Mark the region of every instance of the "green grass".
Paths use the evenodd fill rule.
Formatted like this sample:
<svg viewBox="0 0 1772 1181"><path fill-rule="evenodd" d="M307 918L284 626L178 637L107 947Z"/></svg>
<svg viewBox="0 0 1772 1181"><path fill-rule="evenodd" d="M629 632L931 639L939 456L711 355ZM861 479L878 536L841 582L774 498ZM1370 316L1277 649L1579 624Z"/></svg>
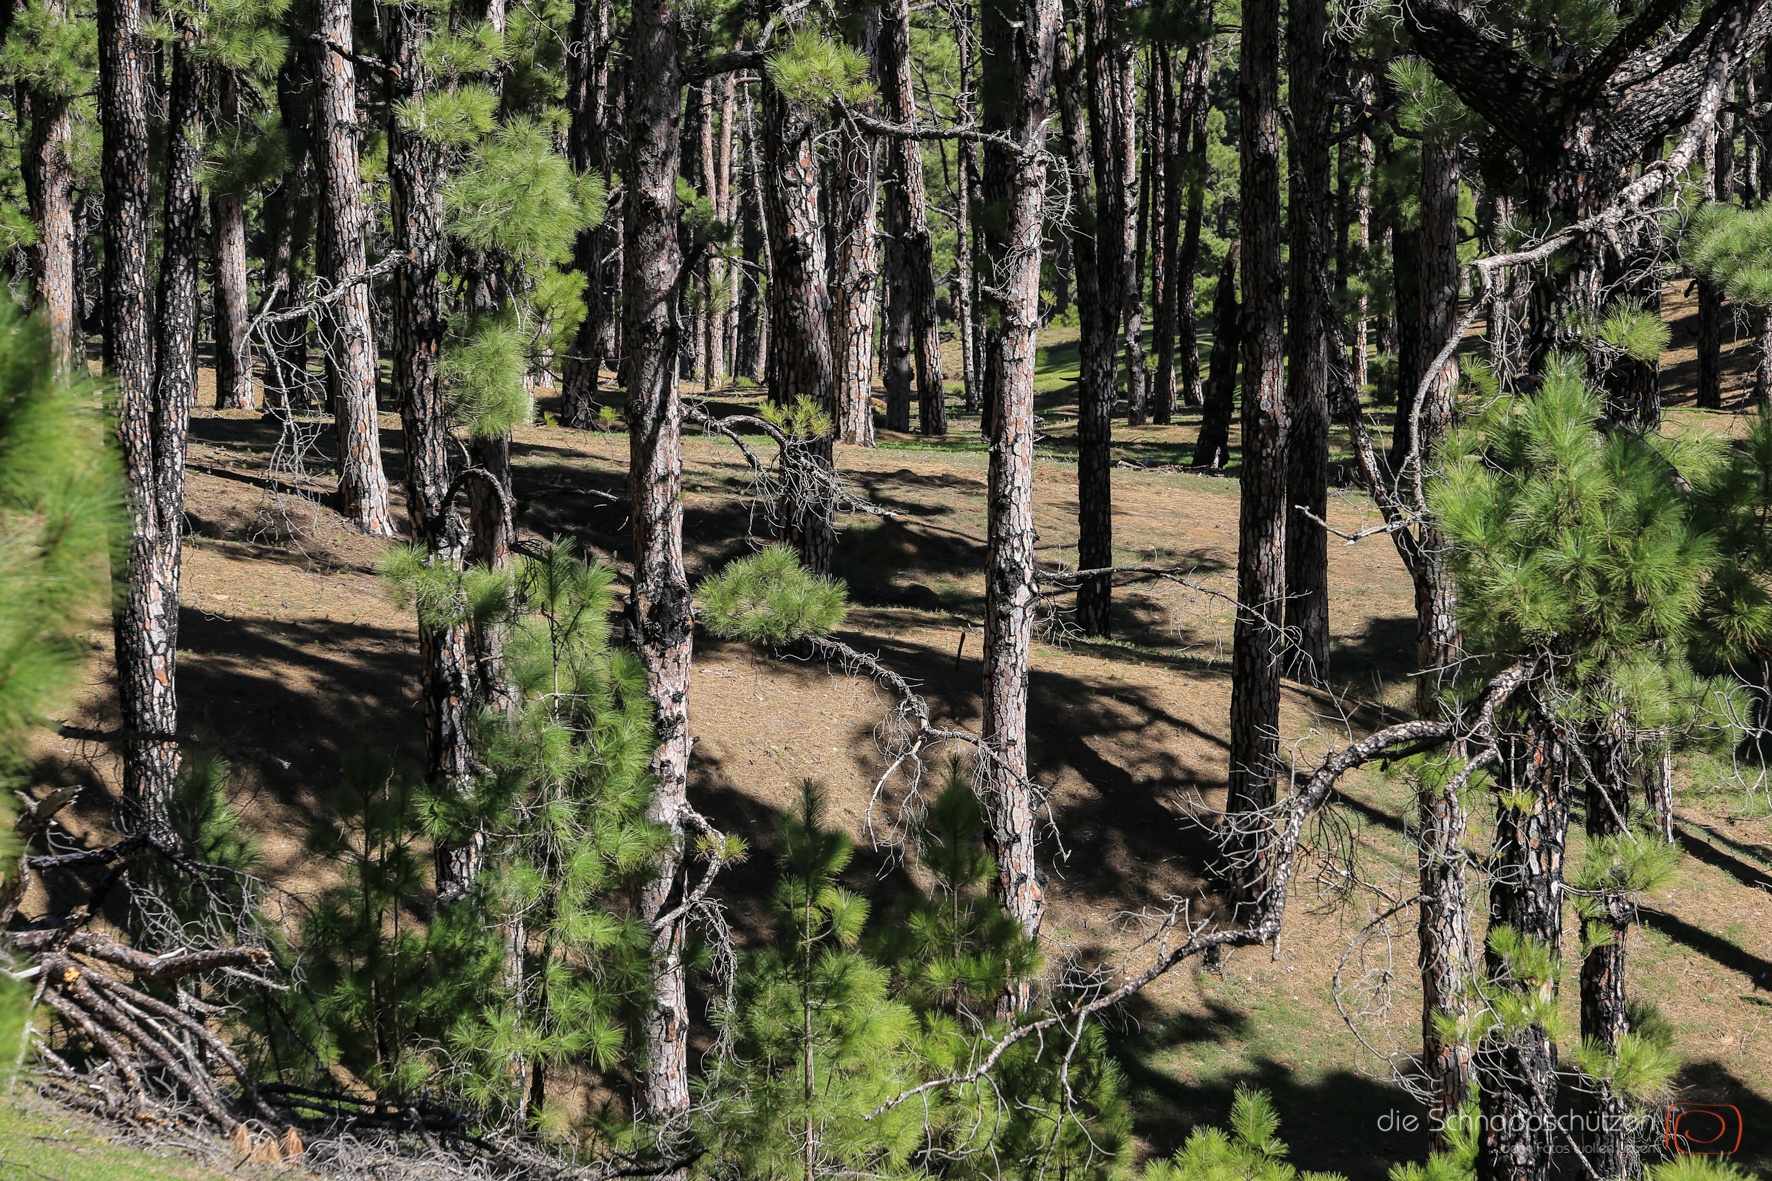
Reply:
<svg viewBox="0 0 1772 1181"><path fill-rule="evenodd" d="M0 1181L221 1181L225 1178L270 1175L258 1169L221 1170L205 1167L175 1152L117 1143L107 1135L103 1125L74 1113L54 1108L43 1101L16 1093L0 1097ZM301 1175L284 1169L277 1174L287 1178Z"/></svg>

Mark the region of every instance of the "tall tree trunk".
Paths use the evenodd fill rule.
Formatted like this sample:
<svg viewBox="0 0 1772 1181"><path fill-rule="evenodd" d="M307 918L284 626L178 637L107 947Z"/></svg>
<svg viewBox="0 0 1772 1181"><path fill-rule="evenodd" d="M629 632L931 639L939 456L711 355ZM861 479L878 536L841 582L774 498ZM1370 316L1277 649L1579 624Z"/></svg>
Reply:
<svg viewBox="0 0 1772 1181"><path fill-rule="evenodd" d="M317 154L322 206L319 239L319 270L332 284L350 283L349 291L331 303L326 313L327 363L339 453L339 509L349 522L371 536L393 537L388 488L382 465L376 399L376 350L370 321L368 287L357 279L367 268L364 234L366 222L359 157L355 67L350 56L353 37L350 0L316 0L322 44L316 46L319 85Z"/></svg>
<svg viewBox="0 0 1772 1181"><path fill-rule="evenodd" d="M248 310L246 228L242 193L216 192L209 198L214 276L212 288L217 409L250 409L254 403L253 364L247 336ZM237 127L243 117L239 80L231 69L224 67L216 72L217 103L223 124Z"/></svg>
<svg viewBox="0 0 1772 1181"><path fill-rule="evenodd" d="M658 923L678 894L687 810L688 703L692 650L691 600L682 551L682 456L676 360L678 327L675 312L682 263L677 236L678 114L681 79L677 34L679 16L669 0L634 0L629 41L626 198L624 205L624 342L629 356L628 407L634 569L629 614L654 707L657 742L650 765L655 788L646 818L673 836L641 893L641 917L652 927L653 994L642 1016L643 1066L636 1106L641 1118L658 1125L681 1119L689 1107L688 1048L689 1018L683 957L683 922Z"/></svg>
<svg viewBox="0 0 1772 1181"><path fill-rule="evenodd" d="M1237 283L1241 249L1241 240L1233 240L1227 249L1218 278L1213 307L1213 336L1201 425L1192 461L1194 467L1221 471L1228 463L1229 430L1235 407L1236 380L1241 350L1241 320L1237 297Z"/></svg>
<svg viewBox="0 0 1772 1181"><path fill-rule="evenodd" d="M607 184L611 179L610 156L607 145L608 98L611 21L609 0L576 0L567 55L568 158L579 175L601 175ZM574 247L574 266L586 279L584 295L587 310L562 367L561 420L569 428L588 429L595 424L599 373L604 359L605 322L613 316L605 260L613 246L615 231L608 222L579 232Z"/></svg>
<svg viewBox="0 0 1772 1181"><path fill-rule="evenodd" d="M116 431L128 488L132 527L126 554L115 574L124 583L113 615L121 721L125 732L123 802L132 823L155 837L172 840L166 809L182 761L177 741L176 661L185 445L188 407L166 406L157 400L149 261L148 41L144 38L139 0L101 0L97 8L102 155L105 317L104 362L117 387Z"/></svg>
<svg viewBox="0 0 1772 1181"><path fill-rule="evenodd" d="M709 260L710 309L709 316L709 340L705 350L708 359L707 384L711 386L728 378L731 372L734 302L731 289L732 265L723 251ZM733 184L736 112L736 84L732 74L724 74L714 80L719 117L713 176L709 179L715 210L723 223L730 225L736 223L737 195Z"/></svg>
<svg viewBox="0 0 1772 1181"><path fill-rule="evenodd" d="M32 300L47 323L57 366L70 371L84 358L76 306L75 260L74 175L70 154L72 130L68 100L60 94L36 91L27 93L30 121L25 149L24 176L31 217L37 234L32 280ZM67 19L65 0L46 0L46 12L59 23Z"/></svg>
<svg viewBox="0 0 1772 1181"><path fill-rule="evenodd" d="M1158 359L1149 397L1152 420L1160 425L1172 422L1176 399L1176 350L1178 299L1181 277L1177 262L1180 246L1182 210L1181 144L1184 134L1172 48L1165 45L1154 47L1151 58L1154 76L1148 84L1158 89L1160 117L1150 124L1145 155L1159 158L1161 183L1151 195L1155 222L1152 279L1156 305L1152 331Z"/></svg>
<svg viewBox="0 0 1772 1181"><path fill-rule="evenodd" d="M1094 186L1093 217L1086 209L1078 219L1084 229L1072 242L1079 275L1079 297L1084 320L1078 395L1078 569L1102 569L1113 565L1111 458L1112 422L1116 390L1115 372L1127 310L1124 288L1132 278L1136 180L1136 162L1125 149L1131 141L1131 51L1114 26L1119 14L1117 0L1083 0L1085 82ZM1076 600L1077 624L1086 635L1106 636L1111 629L1111 577L1101 574L1079 583ZM1082 272L1093 263L1095 299L1091 301ZM1086 174L1074 159L1072 165L1078 179Z"/></svg>
<svg viewBox="0 0 1772 1181"><path fill-rule="evenodd" d="M1493 985L1550 1001L1556 995L1557 981L1516 977L1494 949L1494 931L1504 926L1557 952L1562 932L1561 904L1571 777L1567 752L1548 723L1534 716L1504 755L1501 779L1506 798L1499 802L1490 890L1490 947L1485 961ZM1557 1108L1557 1050L1541 1024L1495 1031L1476 1047L1474 1062L1479 1080L1482 1122L1478 1139L1477 1176L1482 1181L1540 1181L1550 1176L1557 1146L1551 1117Z"/></svg>
<svg viewBox="0 0 1772 1181"><path fill-rule="evenodd" d="M875 441L871 396L873 339L879 260L876 220L879 186L880 146L874 137L845 122L835 132L836 155L831 168L833 198L829 215L832 241L831 320L833 362L836 381L837 435L843 443L872 447ZM856 14L852 45L871 65L876 61L880 27L879 4L867 3Z"/></svg>
<svg viewBox="0 0 1772 1181"><path fill-rule="evenodd" d="M1401 210L1394 210L1391 227L1394 308L1393 317L1396 340L1396 403L1393 419L1392 444L1389 458L1392 471L1400 471L1412 445L1409 433L1412 408L1425 362L1426 343L1420 320L1422 302L1420 292L1421 245L1418 226L1405 224Z"/></svg>
<svg viewBox="0 0 1772 1181"><path fill-rule="evenodd" d="M1455 144L1429 134L1421 142L1420 215L1421 221L1418 287L1419 355L1426 365L1440 351L1457 326L1460 265L1458 215L1460 176ZM1447 546L1433 521L1423 521L1419 531L1418 560L1410 568L1415 583L1417 618L1417 709L1422 716L1430 716L1442 682L1460 658L1459 630L1456 620L1456 588L1446 564ZM1401 419L1405 425L1398 437L1415 440L1415 462L1424 478L1436 470L1435 455L1440 440L1451 425L1459 373L1455 358L1443 366L1433 384L1424 392L1418 388L1423 372L1416 370L1416 384L1399 391L1399 407L1413 407L1419 397L1419 412ZM1407 451L1393 463L1402 480L1414 480Z"/></svg>
<svg viewBox="0 0 1772 1181"><path fill-rule="evenodd" d="M393 386L402 421L407 509L413 540L424 545L430 563L459 568L467 546L467 530L449 497L451 450L448 410L438 365L445 330L443 276L445 248L441 191L442 163L439 148L400 119L402 106L422 102L429 84L424 64L425 13L421 6L385 3L380 9L387 59L390 65L388 167L393 245L404 261L395 271L391 310ZM465 792L472 769L470 722L473 707L467 629L461 625L429 626L421 620L419 633L428 779L448 793ZM439 840L436 849L438 894L447 901L467 894L479 872L482 841L476 833L456 833Z"/></svg>
<svg viewBox="0 0 1772 1181"><path fill-rule="evenodd" d="M1282 383L1283 291L1279 126L1279 0L1243 0L1239 87L1242 233L1242 433L1238 565L1238 603L1233 636L1228 809L1234 833L1229 843L1236 894L1246 902L1265 871L1260 862L1261 837L1249 832L1251 814L1274 804L1278 757L1279 697L1285 593L1286 408Z"/></svg>
<svg viewBox="0 0 1772 1181"><path fill-rule="evenodd" d="M956 306L960 317L964 378L963 407L966 413L981 414L981 432L988 437L990 424L984 417L990 366L988 351L991 335L984 321L986 302L981 265L987 251L986 233L979 219L985 198L977 144L964 140L956 145L960 190L956 224L958 235L956 280L960 289ZM980 105L978 85L981 69L974 33L972 0L961 0L955 5L957 54L960 74L956 111L962 121L978 121ZM985 0L978 0L982 12Z"/></svg>
<svg viewBox="0 0 1772 1181"><path fill-rule="evenodd" d="M678 373L682 380L694 380L699 366L704 303L696 300L696 291L703 286L705 267L697 262L693 273L681 286L678 300L680 317L683 325L678 338ZM689 82L684 91L684 113L681 124L684 142L680 149L680 167L686 171L685 179L694 182L698 177L704 139L708 83ZM687 228L679 226L680 248L687 245Z"/></svg>
<svg viewBox="0 0 1772 1181"><path fill-rule="evenodd" d="M1120 289L1120 315L1126 376L1128 426L1144 425L1148 411L1148 381L1142 339L1146 242L1151 193L1148 151L1144 157L1147 166L1141 169L1136 137L1138 102L1136 53L1129 46L1118 53L1118 84L1114 91L1119 110L1114 148L1119 160L1119 180L1125 189L1124 208L1126 218L1124 268ZM1121 45L1128 40L1122 31L1109 34ZM1120 0L1109 0L1110 8L1118 9ZM1116 17L1116 23L1124 22L1125 17Z"/></svg>
<svg viewBox="0 0 1772 1181"><path fill-rule="evenodd" d="M288 148L289 164L278 185L264 200L269 243L265 271L267 306L273 311L283 311L294 304L301 281L300 266L313 227L309 186L312 152L309 134L313 55L300 49L291 50L277 76L277 105ZM308 387L308 326L305 320L282 325L267 351L265 380L266 404L307 408L313 403Z"/></svg>
<svg viewBox="0 0 1772 1181"><path fill-rule="evenodd" d="M766 265L766 243L759 175L760 147L756 133L749 87L745 93L744 175L745 198L740 229L744 265L741 273L738 298L738 341L734 366L734 373L757 381L763 377L767 325L762 280Z"/></svg>
<svg viewBox="0 0 1772 1181"><path fill-rule="evenodd" d="M1038 934L1046 903L1036 859L1037 802L1028 777L1027 726L1028 684L1035 598L1033 495L1034 386L1039 320L1040 253L1046 173L1043 150L1060 16L1059 0L989 0L983 10L984 79L980 91L984 127L1017 146L1013 152L998 142L987 146L986 203L992 214L983 224L986 255L995 276L992 313L1001 327L994 335L995 389L988 423L987 532L983 718L985 753L981 786L987 807L1004 908L1030 938ZM1025 989L1011 1000L1018 1007L1026 1007Z"/></svg>
<svg viewBox="0 0 1772 1181"><path fill-rule="evenodd" d="M1362 134L1346 144L1351 160L1344 156L1344 167L1351 166L1354 176L1350 185L1351 210L1348 225L1350 232L1349 266L1364 275L1371 268L1371 185L1375 155L1374 145L1370 135ZM1362 394L1369 381L1369 350L1368 285L1362 281L1350 309L1351 329L1350 385L1356 394ZM1370 82L1361 76L1352 88L1355 94L1363 103L1370 94Z"/></svg>
<svg viewBox="0 0 1772 1181"><path fill-rule="evenodd" d="M1210 34L1190 49L1182 70L1182 99L1186 113L1190 149L1178 162L1178 171L1186 172L1187 198L1185 221L1176 258L1178 347L1181 365L1179 398L1186 406L1201 406L1205 397L1201 382L1194 281L1198 263L1208 171L1207 154L1208 121L1211 111L1209 85L1213 44Z"/></svg>
<svg viewBox="0 0 1772 1181"><path fill-rule="evenodd" d="M1285 624L1296 638L1297 676L1321 685L1329 674L1329 619L1326 530L1321 523L1327 507L1330 335L1330 137L1333 109L1328 99L1330 84L1325 0L1292 0L1288 7L1289 105L1292 118L1289 136L1289 309L1287 319L1286 416Z"/></svg>
<svg viewBox="0 0 1772 1181"><path fill-rule="evenodd" d="M834 363L831 352L831 300L827 285L826 251L820 216L819 172L814 143L815 119L810 105L782 94L766 77L762 85L765 202L770 250L771 335L768 366L772 397L779 405L791 407L801 398L808 399L836 423ZM830 488L817 486L832 469L832 445L829 433L802 442L812 473L794 481L783 507L785 531L808 569L821 575L830 573L835 539Z"/></svg>
<svg viewBox="0 0 1772 1181"><path fill-rule="evenodd" d="M918 398L918 432L926 436L942 436L948 432L940 353L933 240L930 230L921 143L895 137L886 143L887 166L884 199L888 228L888 297L899 299L914 356ZM876 51L876 65L884 117L890 122L909 123L915 119L910 48L910 0L886 0L881 10L882 20ZM966 243L963 231L957 243L956 259L965 261Z"/></svg>

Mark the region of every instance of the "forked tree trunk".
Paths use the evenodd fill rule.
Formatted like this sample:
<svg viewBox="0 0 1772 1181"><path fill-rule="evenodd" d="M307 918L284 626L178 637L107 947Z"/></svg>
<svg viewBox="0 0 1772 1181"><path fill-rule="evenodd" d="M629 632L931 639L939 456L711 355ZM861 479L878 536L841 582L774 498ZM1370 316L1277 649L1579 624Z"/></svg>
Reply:
<svg viewBox="0 0 1772 1181"><path fill-rule="evenodd" d="M1546 723L1534 717L1504 755L1500 785L1514 803L1499 800L1490 895L1490 930L1505 926L1555 951L1560 947L1562 931L1561 905L1572 771L1565 749ZM1496 1031L1475 1048L1474 1061L1479 1082L1482 1123L1478 1138L1477 1175L1480 1181L1540 1181L1550 1176L1559 1145L1551 1116L1557 1108L1557 1051L1544 1027L1534 1024L1521 1029ZM1513 978L1491 944L1485 965L1495 987L1553 998L1557 982Z"/></svg>
<svg viewBox="0 0 1772 1181"><path fill-rule="evenodd" d="M768 367L772 399L788 408L804 397L836 422L834 365L831 350L831 299L828 289L825 245L820 213L818 162L814 143L815 119L809 104L786 97L765 77L762 87L764 159L763 181L770 250L771 329ZM812 474L795 480L782 507L784 529L807 569L823 575L830 572L835 540L830 488L816 486L832 468L832 445L829 433L802 441Z"/></svg>
<svg viewBox="0 0 1772 1181"><path fill-rule="evenodd" d="M567 55L568 155L571 164L580 175L600 174L606 182L611 178L606 133L611 25L609 0L576 0ZM579 231L574 248L574 266L586 279L584 297L587 309L562 368L562 424L575 429L588 429L596 423L596 400L606 320L614 313L608 295L605 258L611 249L614 229L606 224Z"/></svg>
<svg viewBox="0 0 1772 1181"><path fill-rule="evenodd" d="M634 0L629 42L625 224L624 341L629 357L628 410L634 567L629 612L654 709L657 743L649 766L655 785L646 818L673 836L641 894L641 919L652 925L669 910L678 894L683 858L687 767L690 751L688 700L692 651L691 603L682 550L682 456L676 359L678 329L674 306L682 269L676 227L680 69L677 38L678 16L669 0ZM689 1106L688 1048L689 1020L683 960L684 923L680 920L653 927L653 994L642 1015L643 1064L635 1106L640 1117L655 1124L680 1118Z"/></svg>
<svg viewBox="0 0 1772 1181"><path fill-rule="evenodd" d="M1329 619L1326 530L1321 523L1327 507L1330 335L1330 136L1333 109L1327 97L1331 81L1327 57L1327 14L1324 0L1291 0L1288 10L1289 103L1292 118L1289 136L1289 311L1287 317L1285 531L1285 624L1296 640L1295 676L1314 683L1325 684L1329 671Z"/></svg>
<svg viewBox="0 0 1772 1181"><path fill-rule="evenodd" d="M319 272L334 284L350 282L349 290L329 305L326 313L327 363L339 454L338 509L352 525L374 537L393 537L388 487L382 464L376 398L376 348L370 323L368 287L357 278L366 270L365 215L359 159L355 66L350 56L353 37L350 0L317 0L319 31L325 42L316 46L319 93L316 149L322 204L319 239Z"/></svg>
<svg viewBox="0 0 1772 1181"><path fill-rule="evenodd" d="M872 447L875 441L871 397L873 339L879 260L876 226L880 146L874 137L845 122L834 131L835 157L832 162L831 242L832 350L836 384L837 436L843 443ZM879 7L868 3L856 15L857 26L852 45L870 63L875 61L879 30Z"/></svg>
<svg viewBox="0 0 1772 1181"><path fill-rule="evenodd" d="M1180 357L1179 400L1187 406L1201 406L1205 396L1201 381L1194 280L1197 267L1209 167L1207 161L1208 120L1211 112L1209 84L1213 43L1210 36L1190 49L1182 70L1182 98L1187 118L1188 149L1178 162L1178 171L1184 171L1188 194L1185 220L1176 259L1178 352Z"/></svg>
<svg viewBox="0 0 1772 1181"><path fill-rule="evenodd" d="M981 87L983 125L1019 147L1014 154L997 143L988 147L986 200L994 212L986 235L987 257L1000 281L993 290L1000 331L996 335L994 414L990 415L984 657L983 732L986 753L982 779L1004 908L1030 938L1038 935L1045 906L1043 883L1036 864L1037 803L1028 778L1027 725L1028 686L1035 597L1033 495L1034 389L1045 171L1043 148L1060 14L1059 0L1021 0L1018 4L986 5L983 13L984 83ZM1023 989L1010 1002L1024 1008L1029 998Z"/></svg>
<svg viewBox="0 0 1772 1181"><path fill-rule="evenodd" d="M24 162L24 179L37 241L33 254L32 299L48 326L57 366L72 371L83 354L76 301L75 264L74 175L70 154L72 133L68 99L61 95L37 91L27 93L30 122ZM46 11L56 21L66 20L65 0L47 0Z"/></svg>
<svg viewBox="0 0 1772 1181"><path fill-rule="evenodd" d="M449 498L451 451L448 410L437 365L445 331L443 277L445 247L441 193L442 162L438 148L398 117L402 105L422 101L428 85L424 64L424 10L414 4L383 4L380 9L390 77L388 164L393 245L405 261L395 270L391 322L393 384L403 427L407 508L413 540L424 546L430 563L459 567L467 544L466 528ZM467 630L462 625L428 626L421 621L419 632L428 778L445 792L464 792L473 767L470 722L473 708ZM476 833L457 833L436 842L437 888L442 899L459 898L468 892L479 872L481 843Z"/></svg>
<svg viewBox="0 0 1772 1181"><path fill-rule="evenodd" d="M1242 222L1242 414L1237 607L1233 637L1227 808L1232 829L1227 845L1234 893L1246 903L1262 878L1260 835L1251 831L1253 814L1274 804L1278 757L1279 700L1285 593L1286 409L1282 379L1284 269L1282 264L1279 120L1279 0L1243 0L1239 89Z"/></svg>
<svg viewBox="0 0 1772 1181"><path fill-rule="evenodd" d="M114 575L124 582L113 614L121 722L125 730L123 802L133 824L158 837L171 840L166 807L182 761L177 741L176 661L185 441L188 423L177 409L157 402L149 276L149 215L148 52L138 0L101 0L97 8L104 209L104 362L117 388L116 429L128 490L132 525L127 551Z"/></svg>
<svg viewBox="0 0 1772 1181"><path fill-rule="evenodd" d="M1237 297L1238 268L1241 254L1241 241L1230 242L1220 271L1213 306L1213 339L1204 399L1201 426L1193 456L1193 467L1221 471L1228 462L1229 429L1235 409L1234 398L1241 351L1241 322Z"/></svg>
<svg viewBox="0 0 1772 1181"><path fill-rule="evenodd" d="M1084 322L1078 390L1077 449L1078 511L1078 569L1102 569L1113 565L1111 455L1113 414L1116 390L1115 366L1125 342L1122 331L1127 313L1126 285L1132 281L1137 163L1128 150L1132 135L1131 52L1114 26L1119 13L1116 0L1084 0L1084 72L1091 156L1086 173L1073 158L1074 183L1084 175L1094 176L1093 215L1078 218L1084 231L1072 239L1079 277L1079 299ZM1111 629L1111 576L1099 575L1080 582L1076 598L1077 625L1087 635L1106 636ZM1095 297L1091 300L1082 273L1093 262ZM1068 137L1073 146L1080 137L1080 129Z"/></svg>
<svg viewBox="0 0 1772 1181"><path fill-rule="evenodd" d="M912 350L917 384L918 432L926 436L942 436L948 432L940 351L933 248L923 171L922 144L895 136L886 143L886 182L883 195L888 233L888 299L901 301L892 331L908 334L908 341L896 346ZM885 0L876 54L883 115L888 121L903 124L915 119L909 39L909 0ZM962 230L955 257L963 263L967 250Z"/></svg>

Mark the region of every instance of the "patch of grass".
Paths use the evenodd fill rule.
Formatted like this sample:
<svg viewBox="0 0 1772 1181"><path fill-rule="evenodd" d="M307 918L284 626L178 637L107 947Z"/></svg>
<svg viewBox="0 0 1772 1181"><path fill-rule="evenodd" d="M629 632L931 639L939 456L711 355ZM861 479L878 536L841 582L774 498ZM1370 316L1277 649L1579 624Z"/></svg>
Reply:
<svg viewBox="0 0 1772 1181"><path fill-rule="evenodd" d="M71 1112L59 1110L42 1101L14 1094L0 1097L0 1181L170 1181L219 1181L231 1177L270 1175L260 1170L209 1168L169 1151L119 1144L108 1137L102 1125ZM282 1170L278 1175L286 1178L305 1174Z"/></svg>

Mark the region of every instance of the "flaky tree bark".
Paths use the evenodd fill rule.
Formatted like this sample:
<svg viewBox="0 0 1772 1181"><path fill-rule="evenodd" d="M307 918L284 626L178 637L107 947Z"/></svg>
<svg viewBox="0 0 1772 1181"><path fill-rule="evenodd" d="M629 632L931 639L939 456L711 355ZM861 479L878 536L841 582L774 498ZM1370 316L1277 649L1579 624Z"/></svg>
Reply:
<svg viewBox="0 0 1772 1181"><path fill-rule="evenodd" d="M431 563L459 567L467 544L466 528L449 498L451 451L448 411L438 367L444 333L442 163L437 147L398 118L399 107L422 99L429 85L423 60L424 10L413 4L383 4L380 9L387 59L390 65L388 167L393 245L404 261L395 271L392 307L392 376L403 427L407 508L413 540L424 545ZM432 627L421 622L419 631L428 779L449 792L465 791L472 769L470 660L465 626ZM480 868L480 841L472 834L455 834L436 843L438 894L445 898L459 898L471 888Z"/></svg>
<svg viewBox="0 0 1772 1181"><path fill-rule="evenodd" d="M646 817L673 835L653 875L641 891L641 916L652 928L653 994L642 1015L643 1055L636 1106L641 1117L658 1125L680 1120L689 1107L688 1049L689 1019L683 962L683 922L657 922L673 904L682 865L689 753L688 700L692 647L691 603L682 550L682 457L676 359L678 331L675 310L682 261L677 242L678 96L681 80L675 11L670 0L634 0L631 19L624 216L624 339L629 355L628 407L634 568L629 613L654 709L657 743L650 766L655 786Z"/></svg>
<svg viewBox="0 0 1772 1181"><path fill-rule="evenodd" d="M819 169L814 144L815 120L811 106L782 94L766 77L762 86L764 165L763 183L770 254L771 324L768 367L772 399L789 408L805 397L836 422L835 371L831 348L831 298L828 288L825 244L820 219ZM835 540L829 489L810 487L801 479L791 488L783 510L785 531L808 569L824 575L830 573ZM827 472L832 468L832 444L829 434L803 441L812 466Z"/></svg>
<svg viewBox="0 0 1772 1181"><path fill-rule="evenodd" d="M1213 345L1211 350L1201 426L1193 457L1193 467L1220 471L1228 462L1229 430L1235 408L1236 377L1241 353L1241 320L1237 296L1238 269L1242 243L1238 240L1230 243L1222 264L1215 292L1213 311Z"/></svg>
<svg viewBox="0 0 1772 1181"><path fill-rule="evenodd" d="M394 532L381 456L376 398L376 349L369 318L369 294L366 284L354 280L367 269L364 234L366 223L359 156L355 66L350 56L353 37L350 0L316 0L321 43L316 46L319 89L316 151L322 204L319 239L319 272L333 283L351 282L350 291L330 303L324 315L329 389L333 402L339 457L339 509L348 521L370 536L391 537Z"/></svg>
<svg viewBox="0 0 1772 1181"><path fill-rule="evenodd" d="M31 295L50 332L56 363L65 370L72 370L83 354L75 298L74 174L70 154L72 132L68 98L62 95L28 89L22 95L29 110L29 129L24 152L24 181L37 240L34 249ZM46 12L57 21L67 19L65 0L46 0Z"/></svg>
<svg viewBox="0 0 1772 1181"><path fill-rule="evenodd" d="M1247 815L1274 803L1278 756L1279 697L1285 593L1286 415L1282 375L1284 269L1282 264L1279 123L1279 0L1243 0L1239 78L1242 227L1242 431L1238 566L1238 603L1233 636L1228 808L1234 827L1245 828ZM1244 862L1233 885L1244 900L1259 886L1258 849L1233 841L1232 857Z"/></svg>
<svg viewBox="0 0 1772 1181"><path fill-rule="evenodd" d="M888 300L897 311L888 315L889 332L897 333L886 353L903 348L913 354L917 388L918 432L929 437L948 433L940 354L933 241L930 229L921 144L907 139L893 138L885 145L886 164L883 202L888 235L887 256ZM884 0L875 58L884 118L893 123L910 123L915 117L909 38L910 22L909 0ZM955 256L963 265L968 248L962 227ZM963 280L956 285L956 299L962 298ZM894 395L888 386L888 407Z"/></svg>
<svg viewBox="0 0 1772 1181"><path fill-rule="evenodd" d="M1180 357L1179 398L1187 406L1201 406L1205 396L1201 381L1194 282L1198 261L1208 169L1207 158L1208 122L1211 110L1209 87L1213 40L1209 37L1190 49L1182 69L1182 100L1186 114L1189 149L1178 159L1178 171L1186 171L1187 201L1185 220L1176 259L1178 352Z"/></svg>
<svg viewBox="0 0 1772 1181"><path fill-rule="evenodd" d="M986 256L1000 282L994 286L996 384L989 433L983 728L986 751L982 780L1004 907L1030 938L1038 934L1046 903L1036 860L1036 801L1028 779L1027 726L1028 681L1035 597L1033 496L1034 380L1039 312L1040 247L1046 177L1043 150L1060 16L1059 0L992 0L983 9L984 80L980 92L984 127L1018 145L1016 152L994 143L987 148L987 203L992 212L985 234ZM1012 999L1020 1007L1028 1002L1025 993Z"/></svg>
<svg viewBox="0 0 1772 1181"><path fill-rule="evenodd" d="M836 381L837 435L843 443L874 446L871 386L877 282L880 268L876 229L881 148L874 136L845 121L835 131L835 157L832 162L831 256L831 321L833 364ZM876 60L880 21L878 4L864 4L857 13L851 45L871 63Z"/></svg>
<svg viewBox="0 0 1772 1181"><path fill-rule="evenodd" d="M1296 638L1297 676L1321 684L1329 673L1329 618L1326 531L1321 523L1326 512L1329 417L1328 394L1330 353L1329 267L1332 244L1330 221L1330 135L1333 110L1327 96L1331 82L1327 44L1327 11L1323 0L1292 0L1288 8L1287 35L1289 103L1292 118L1288 136L1290 192L1286 391L1285 625Z"/></svg>
<svg viewBox="0 0 1772 1181"><path fill-rule="evenodd" d="M600 174L607 184L611 178L611 160L607 140L611 22L609 0L575 0L572 34L567 46L568 157L579 175ZM614 315L605 260L613 247L615 228L608 223L580 231L574 247L574 265L586 278L584 297L587 311L562 367L562 422L568 427L587 430L595 424L599 372L604 359L605 321Z"/></svg>
<svg viewBox="0 0 1772 1181"><path fill-rule="evenodd" d="M1083 321L1077 419L1078 557L1079 569L1102 569L1113 565L1111 450L1117 362L1126 342L1127 284L1132 282L1137 172L1131 149L1133 107L1131 50L1114 26L1118 13L1117 0L1082 0L1084 39L1082 81L1088 101L1090 159L1085 167L1072 148L1073 185L1093 175L1093 210L1084 210L1072 243L1079 279L1079 308ZM1104 574L1079 583L1076 600L1077 624L1085 634L1105 636L1111 628L1111 579ZM1090 297L1083 274L1085 268L1094 270L1094 299ZM1076 145L1081 128L1066 137Z"/></svg>

